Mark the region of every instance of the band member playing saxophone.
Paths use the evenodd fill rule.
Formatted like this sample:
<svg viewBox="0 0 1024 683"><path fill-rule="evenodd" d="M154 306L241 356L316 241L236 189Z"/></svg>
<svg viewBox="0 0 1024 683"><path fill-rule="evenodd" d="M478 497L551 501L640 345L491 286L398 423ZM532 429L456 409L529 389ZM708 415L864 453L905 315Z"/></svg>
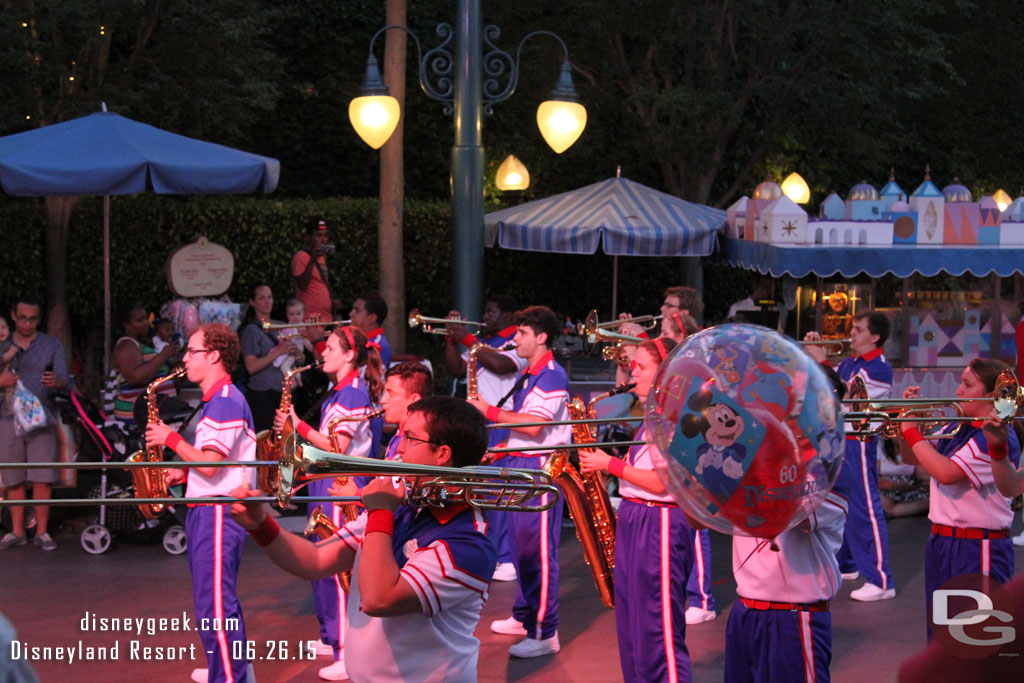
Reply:
<svg viewBox="0 0 1024 683"><path fill-rule="evenodd" d="M515 383L518 375L526 368L526 360L517 355L514 349L502 347L510 346L517 329L514 320L516 305L514 298L504 295L493 295L485 302L480 339L468 332L465 325L453 323L446 326L448 333L445 357L447 368L453 376L467 375L467 382L476 387L476 394L489 404L496 405L509 391ZM510 541L508 537L508 513L496 511L489 515L489 531L498 549L498 563L493 580L512 581L517 578ZM499 446L509 437L509 429L489 429L489 446ZM508 466L507 462L502 458L494 462L495 466ZM467 391L467 398L474 398L473 391ZM458 317L458 311L452 311L451 317ZM470 374L471 365L475 372Z"/></svg>
<svg viewBox="0 0 1024 683"><path fill-rule="evenodd" d="M325 374L336 379L334 393L323 405L319 431L296 418L293 407L287 415L278 411L274 429L280 430L286 418L296 420L296 430L300 437L325 450L337 450L348 455L372 457L380 450L374 441L369 420L358 418L368 415L382 394L383 388L381 360L378 349L357 326L339 326L329 336L323 353ZM344 651L344 616L346 612L346 594L336 575L330 574L313 582L314 601L321 631L317 640L317 654L334 656L334 663L320 670L319 675L326 680L343 680L347 678ZM335 504L310 504L309 515L320 506L338 527L342 525L342 506ZM309 487L310 496L329 495L332 480L326 479L312 482ZM340 418L340 429L335 429L333 441L328 425ZM360 371L365 367L365 380L360 377Z"/></svg>
<svg viewBox="0 0 1024 683"><path fill-rule="evenodd" d="M237 576L245 541L245 530L230 518L224 504L190 506L186 523L189 564L192 576L194 608L197 624L217 624L217 630L200 630L202 645L207 654L208 669L195 669L192 674L193 681L251 681L253 676L251 664L244 658L246 633L236 589ZM239 359L240 345L237 334L225 325L213 323L202 326L190 336L184 358L188 379L198 384L203 393L203 403L196 428L194 444L189 444L161 421L149 423L146 433L147 446L167 446L186 462L251 461L255 459L256 439L250 409L243 395L230 381L230 374ZM235 488L253 486L250 467L211 468L196 467L188 469L186 497L228 496ZM170 469L168 483L179 483L187 477L181 469ZM227 631L229 624L238 626Z"/></svg>
<svg viewBox="0 0 1024 683"><path fill-rule="evenodd" d="M495 567L495 549L485 532L487 523L482 512L462 504L439 508L400 507L406 484L394 484L391 477L378 477L362 488L361 496L367 512L341 528L335 537L317 544L281 530L264 505L237 503L231 508L234 519L244 526L276 565L297 576L313 579L352 569L351 593L348 605L347 666L353 681L406 681L476 683L479 641L472 635L488 595L488 580ZM485 422L481 414L463 401L449 397L428 397L410 405L398 451L404 463L457 468L479 464L486 445ZM260 492L239 490L237 496L256 496Z"/></svg>

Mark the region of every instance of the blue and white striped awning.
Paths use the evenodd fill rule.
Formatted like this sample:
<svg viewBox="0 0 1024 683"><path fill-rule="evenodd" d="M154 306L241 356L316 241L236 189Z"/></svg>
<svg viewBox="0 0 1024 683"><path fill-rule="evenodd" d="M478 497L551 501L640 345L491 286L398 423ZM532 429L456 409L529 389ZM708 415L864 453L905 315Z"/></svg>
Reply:
<svg viewBox="0 0 1024 683"><path fill-rule="evenodd" d="M557 253L595 254L603 237L603 251L610 255L649 256L709 256L714 250L716 235L725 226L725 211L689 202L621 177L616 177L561 194L486 214L485 219L485 244L494 247L495 239L502 248Z"/></svg>

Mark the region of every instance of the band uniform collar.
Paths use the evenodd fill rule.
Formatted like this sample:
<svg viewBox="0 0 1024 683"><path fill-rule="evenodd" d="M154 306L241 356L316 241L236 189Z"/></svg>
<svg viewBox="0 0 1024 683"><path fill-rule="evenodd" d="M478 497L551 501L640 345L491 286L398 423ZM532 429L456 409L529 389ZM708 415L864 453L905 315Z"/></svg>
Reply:
<svg viewBox="0 0 1024 683"><path fill-rule="evenodd" d="M213 398L223 387L231 382L231 377L228 375L219 380L203 395L202 400L203 402L207 402Z"/></svg>
<svg viewBox="0 0 1024 683"><path fill-rule="evenodd" d="M553 360L553 352L549 350L540 360L529 369L529 374L534 375L538 375L546 366L549 362Z"/></svg>

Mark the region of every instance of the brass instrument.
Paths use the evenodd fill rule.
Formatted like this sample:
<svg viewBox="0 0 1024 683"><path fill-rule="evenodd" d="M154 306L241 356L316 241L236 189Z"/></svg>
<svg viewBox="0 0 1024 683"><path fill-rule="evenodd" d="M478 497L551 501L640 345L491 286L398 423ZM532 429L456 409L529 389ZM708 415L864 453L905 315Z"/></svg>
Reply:
<svg viewBox="0 0 1024 683"><path fill-rule="evenodd" d="M825 348L827 355L839 356L847 354L852 340L846 337L845 339L824 339L809 341L808 340L797 342L801 345L812 346L821 346Z"/></svg>
<svg viewBox="0 0 1024 683"><path fill-rule="evenodd" d="M643 342L643 338L635 337L606 329L605 325L612 325L618 323L598 323L596 309L589 312L581 326L579 332L582 342L584 352L589 355L598 342L615 342L617 346L615 354L617 357L621 352L620 345L625 344L637 345ZM605 356L606 360L611 358Z"/></svg>
<svg viewBox="0 0 1024 683"><path fill-rule="evenodd" d="M307 522L305 529L305 536L316 536L323 540L330 538L338 532L339 528L328 515L323 512L322 508L318 506L314 509ZM351 570L339 572L337 576L340 584L345 593L350 593L351 574Z"/></svg>
<svg viewBox="0 0 1024 683"><path fill-rule="evenodd" d="M405 503L418 506L444 507L450 504L465 504L478 509L539 512L549 509L559 501L558 490L547 473L537 470L487 467L483 466L458 468L409 464L394 460L387 461L330 453L307 444L299 445L291 441L285 444L286 451L281 462L281 475L278 499L282 506L288 503L295 491L315 480L343 476L387 476L416 477L420 479L407 487ZM357 502L358 499L337 498L327 500L333 502ZM550 493L549 500L536 503L531 501Z"/></svg>
<svg viewBox="0 0 1024 683"><path fill-rule="evenodd" d="M877 435L887 438L896 438L900 436L900 424L912 422L927 423L935 428L924 435L926 439L946 438L951 434L937 434L937 430L948 423L977 421L978 417L965 417L961 403L976 402L992 403L998 420L1005 423L1021 419L1019 415L1024 406L1024 391L1012 371L1004 370L997 379L992 397L937 399L929 401L916 398L908 399L883 399L849 398L842 401L859 408L857 411L845 413L844 419L858 423L853 435L862 438L870 438ZM954 416L947 416L946 411L955 411Z"/></svg>
<svg viewBox="0 0 1024 683"><path fill-rule="evenodd" d="M166 467L155 467L150 469L131 469L134 486L135 498L169 498ZM169 375L156 379L148 384L145 394L148 409L147 424L159 422L160 418L156 390L159 385L176 379L186 373L186 366L180 366ZM127 458L127 462L138 462L163 463L162 446L151 446L137 451ZM156 519L165 511L166 505L162 503L138 504L142 515L147 519Z"/></svg>
<svg viewBox="0 0 1024 683"><path fill-rule="evenodd" d="M264 430L257 434L257 460L278 460L280 455L278 445L281 439L290 435L292 425L290 420L286 420L280 433L270 430ZM307 370L321 367L324 363L320 361L302 367L290 369L285 375L282 386L282 395L278 410L286 413L290 410L292 399L292 382L294 376ZM275 467L257 468L257 486L264 494L273 495L277 491L279 472Z"/></svg>
<svg viewBox="0 0 1024 683"><path fill-rule="evenodd" d="M493 347L479 341L469 349L467 365L467 400L475 400L480 398L478 387L478 363L477 356L480 351L485 348L491 348L498 352L510 350L515 348L515 344L509 343L497 348Z"/></svg>
<svg viewBox="0 0 1024 683"><path fill-rule="evenodd" d="M614 608L614 558L616 515L607 490L607 483L602 472L581 473L569 462L568 451L559 449L545 465L545 470L549 472L562 490L573 519L577 537L583 547L585 560L590 567L602 602L609 608ZM578 420L595 419L595 404L613 395L627 391L636 385L624 386L597 396L584 406L582 398L576 396L566 405L570 417L577 422L571 426L576 445L594 446L596 441L596 427Z"/></svg>
<svg viewBox="0 0 1024 683"><path fill-rule="evenodd" d="M484 323L451 318L450 319L442 318L427 317L420 314L419 309L415 308L410 311L408 319L408 324L410 328L422 327L422 333L440 335L447 335L447 331L443 328L435 327L435 325L444 325L454 323L482 328Z"/></svg>
<svg viewBox="0 0 1024 683"><path fill-rule="evenodd" d="M335 453L342 453L340 438L337 432L343 423L376 419L384 414L384 408L376 408L362 415L345 417L337 417L328 422L326 426L328 436L331 446L331 451ZM354 521L358 515L358 508L354 502L339 503L346 522ZM348 477L339 476L334 478L338 486L345 486L348 482Z"/></svg>
<svg viewBox="0 0 1024 683"><path fill-rule="evenodd" d="M298 323L279 323L263 322L261 325L262 330L266 332L291 328L324 327L330 327L347 325L351 325L351 320L335 320L331 321L306 322Z"/></svg>
<svg viewBox="0 0 1024 683"><path fill-rule="evenodd" d="M650 322L650 325L639 325L645 330L652 330L664 316L660 314L657 315L650 315L638 316L601 323L598 324L598 327L606 328L626 323L631 323L638 324L642 322Z"/></svg>

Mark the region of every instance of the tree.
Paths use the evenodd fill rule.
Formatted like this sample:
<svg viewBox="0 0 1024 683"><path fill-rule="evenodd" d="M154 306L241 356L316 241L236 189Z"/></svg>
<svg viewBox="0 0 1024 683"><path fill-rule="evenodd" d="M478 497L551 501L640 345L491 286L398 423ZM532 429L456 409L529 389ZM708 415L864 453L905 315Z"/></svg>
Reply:
<svg viewBox="0 0 1024 683"><path fill-rule="evenodd" d="M0 0L5 22L0 26L0 70L6 75L0 86L0 133L45 126L98 110L104 101L115 111L188 136L211 138L229 145L241 139L260 111L274 105L279 67L275 56L265 48L264 37L280 13L253 0L222 0L218 2L143 0ZM47 198L46 272L47 277L48 329L71 349L67 317L65 276L70 217L78 198Z"/></svg>

